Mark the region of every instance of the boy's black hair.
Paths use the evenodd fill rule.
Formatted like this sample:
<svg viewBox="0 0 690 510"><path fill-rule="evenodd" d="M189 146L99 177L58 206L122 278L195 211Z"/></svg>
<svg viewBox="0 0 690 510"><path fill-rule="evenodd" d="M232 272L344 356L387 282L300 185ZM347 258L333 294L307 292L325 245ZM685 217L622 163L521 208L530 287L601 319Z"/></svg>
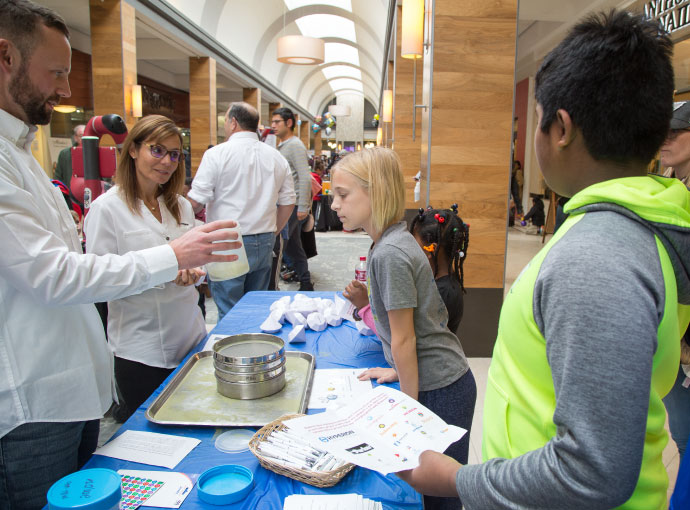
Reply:
<svg viewBox="0 0 690 510"><path fill-rule="evenodd" d="M592 15L576 25L559 45L546 56L536 76L536 99L544 111L539 129L547 133L559 109L565 109L581 132L587 149L594 159L621 163L632 162L648 163L658 151L668 132L672 111L674 79L671 57L673 44L658 22L622 11L613 10L607 13Z"/></svg>
<svg viewBox="0 0 690 510"><path fill-rule="evenodd" d="M419 236L425 244L436 244L433 255L434 263L434 278L438 269L438 253L443 248L449 260L448 274L455 277L464 293L466 292L464 286L464 271L463 267L467 254L469 239L469 225L464 223L457 213L458 208L457 204L453 204L450 210L433 209L430 207L426 209L420 208L419 213L413 220L409 230L411 234Z"/></svg>
<svg viewBox="0 0 690 510"><path fill-rule="evenodd" d="M296 123L296 119L294 114L291 109L285 107L281 107L273 111L272 116L279 115L290 129L294 131ZM292 124L288 126L288 120L292 120Z"/></svg>

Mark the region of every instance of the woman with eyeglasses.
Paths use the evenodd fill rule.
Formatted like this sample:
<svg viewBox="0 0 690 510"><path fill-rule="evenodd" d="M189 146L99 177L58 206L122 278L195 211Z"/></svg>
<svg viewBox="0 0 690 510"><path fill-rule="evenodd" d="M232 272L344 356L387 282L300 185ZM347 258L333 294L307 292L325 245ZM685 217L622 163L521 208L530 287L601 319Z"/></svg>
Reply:
<svg viewBox="0 0 690 510"><path fill-rule="evenodd" d="M194 226L194 214L190 203L180 195L185 179L185 171L180 131L169 118L151 114L137 122L124 141L115 178L116 185L92 203L84 227L87 254L120 254L161 245L177 238ZM197 303L198 295L194 285L204 273L201 269L179 271L176 280L133 296L109 302L107 331L108 341L115 356L115 377L124 403L114 415L117 421L124 421L139 407L178 365L185 356L206 334L205 323Z"/></svg>
<svg viewBox="0 0 690 510"><path fill-rule="evenodd" d="M674 386L663 400L668 413L670 432L678 448L681 460L684 455L690 434L690 328L681 339L681 363ZM668 177L674 177L682 181L686 186L690 187L690 101L674 104L674 111L668 136L660 150L661 165L666 168L664 175Z"/></svg>

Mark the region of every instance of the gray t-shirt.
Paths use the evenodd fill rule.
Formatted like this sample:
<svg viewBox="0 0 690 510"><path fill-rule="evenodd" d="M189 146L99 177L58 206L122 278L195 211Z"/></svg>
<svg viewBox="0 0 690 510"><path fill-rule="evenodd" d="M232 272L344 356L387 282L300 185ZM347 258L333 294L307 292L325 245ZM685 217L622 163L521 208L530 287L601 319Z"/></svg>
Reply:
<svg viewBox="0 0 690 510"><path fill-rule="evenodd" d="M454 382L468 371L468 363L459 340L447 327L448 315L434 280L430 265L415 239L407 230L405 222L400 222L389 227L368 253L368 273L371 308L387 362L395 368L391 350L391 332L387 312L391 310L413 308L413 316L416 339L419 374L419 391L428 391L442 388Z"/></svg>

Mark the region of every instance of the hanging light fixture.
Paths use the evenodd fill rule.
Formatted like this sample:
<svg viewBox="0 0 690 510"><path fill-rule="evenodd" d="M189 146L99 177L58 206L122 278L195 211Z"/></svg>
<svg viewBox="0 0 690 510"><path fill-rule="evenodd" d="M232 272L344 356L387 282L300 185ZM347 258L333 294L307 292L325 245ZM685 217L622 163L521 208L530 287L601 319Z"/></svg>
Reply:
<svg viewBox="0 0 690 510"><path fill-rule="evenodd" d="M299 35L286 35L278 39L277 50L277 60L282 63L301 65L316 65L324 62L325 54L325 45L323 40L321 39Z"/></svg>
<svg viewBox="0 0 690 510"><path fill-rule="evenodd" d="M424 0L403 0L402 7L402 15L401 54L402 58L417 59L421 58L423 54L424 18L425 14L424 5Z"/></svg>
<svg viewBox="0 0 690 510"><path fill-rule="evenodd" d="M382 127L378 127L377 132L376 146L381 146L383 142L383 132Z"/></svg>
<svg viewBox="0 0 690 510"><path fill-rule="evenodd" d="M383 107L382 118L383 122L392 122L393 106L393 90L384 90L383 97Z"/></svg>
<svg viewBox="0 0 690 510"><path fill-rule="evenodd" d="M61 113L72 113L76 111L77 110L76 106L70 105L56 105L54 108L55 111Z"/></svg>
<svg viewBox="0 0 690 510"><path fill-rule="evenodd" d="M136 118L141 118L143 115L142 108L143 110L142 99L142 89L141 85L132 85L132 116Z"/></svg>

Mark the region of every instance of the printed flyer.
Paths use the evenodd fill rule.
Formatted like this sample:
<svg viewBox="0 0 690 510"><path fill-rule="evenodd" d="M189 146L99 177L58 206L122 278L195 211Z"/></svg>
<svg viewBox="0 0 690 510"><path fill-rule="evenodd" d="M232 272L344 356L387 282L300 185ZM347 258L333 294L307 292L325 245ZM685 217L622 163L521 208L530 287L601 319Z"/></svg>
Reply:
<svg viewBox="0 0 690 510"><path fill-rule="evenodd" d="M342 408L289 420L288 425L290 430L305 434L313 442L337 457L359 466L376 471L384 475L417 467L419 455L426 450L442 452L451 444L461 439L467 431L457 426L449 425L414 399L395 389L383 386L378 386Z"/></svg>

